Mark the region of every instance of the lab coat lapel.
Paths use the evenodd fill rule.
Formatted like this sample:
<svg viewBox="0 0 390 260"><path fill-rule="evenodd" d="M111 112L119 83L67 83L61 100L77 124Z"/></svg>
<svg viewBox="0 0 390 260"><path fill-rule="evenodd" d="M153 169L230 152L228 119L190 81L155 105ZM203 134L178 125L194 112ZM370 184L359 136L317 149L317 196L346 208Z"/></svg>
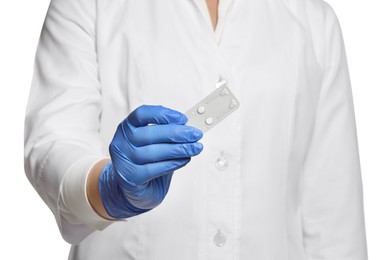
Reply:
<svg viewBox="0 0 390 260"><path fill-rule="evenodd" d="M213 28L211 20L208 9L206 2L206 0L192 0L195 4L198 9L198 10L204 19L204 20L206 24L209 29L209 30L213 31Z"/></svg>
<svg viewBox="0 0 390 260"><path fill-rule="evenodd" d="M211 19L207 5L206 0L192 0L195 4L197 8L204 20L210 32L213 36L218 45L219 44L225 24L226 15L229 8L233 0L219 0L218 9L218 18L217 25L214 31Z"/></svg>

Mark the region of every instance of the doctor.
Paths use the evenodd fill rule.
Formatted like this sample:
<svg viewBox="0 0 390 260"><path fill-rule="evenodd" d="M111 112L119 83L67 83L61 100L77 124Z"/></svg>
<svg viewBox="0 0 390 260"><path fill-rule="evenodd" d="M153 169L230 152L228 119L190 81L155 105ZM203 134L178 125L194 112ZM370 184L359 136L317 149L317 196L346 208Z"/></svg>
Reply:
<svg viewBox="0 0 390 260"><path fill-rule="evenodd" d="M175 259L360 260L367 260L361 176L352 94L341 30L333 9L323 0L264 0L252 1L230 0L142 0L52 0L43 27L38 47L25 125L25 166L27 177L54 214L63 238L72 245L69 259L146 259ZM222 81L226 81L242 105L238 110L204 136L198 129L185 125L188 119L182 114L213 90Z"/></svg>

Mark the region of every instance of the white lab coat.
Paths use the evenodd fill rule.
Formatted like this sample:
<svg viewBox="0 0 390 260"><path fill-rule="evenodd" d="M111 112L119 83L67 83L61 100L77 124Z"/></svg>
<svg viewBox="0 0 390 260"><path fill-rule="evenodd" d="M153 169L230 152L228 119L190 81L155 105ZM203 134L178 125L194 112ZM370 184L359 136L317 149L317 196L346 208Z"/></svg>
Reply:
<svg viewBox="0 0 390 260"><path fill-rule="evenodd" d="M343 40L338 21L332 8L321 0L293 0L221 1L218 29L213 33L203 0L115 0L52 0L43 28L36 56L36 62L26 118L25 143L25 167L28 178L55 215L60 230L65 240L73 244L69 259L143 259L147 260L162 259L319 260L367 260L363 207L361 175L352 95ZM101 218L92 210L85 196L85 179L90 168L96 161L108 155L108 146L118 125L133 109L143 104L158 104L184 112L212 91L220 78L226 80L241 104L239 109L203 137L204 151L186 166L175 173L167 197L161 205L147 213L122 221L111 222Z"/></svg>

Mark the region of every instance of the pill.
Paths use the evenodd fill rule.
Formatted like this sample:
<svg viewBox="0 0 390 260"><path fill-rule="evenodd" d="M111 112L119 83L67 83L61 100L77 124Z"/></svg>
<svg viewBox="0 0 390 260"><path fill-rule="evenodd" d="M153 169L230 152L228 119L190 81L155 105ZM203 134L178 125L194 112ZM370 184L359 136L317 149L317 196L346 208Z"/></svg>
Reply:
<svg viewBox="0 0 390 260"><path fill-rule="evenodd" d="M197 110L198 114L203 114L205 111L205 107L204 106L200 106L200 108L199 106Z"/></svg>
<svg viewBox="0 0 390 260"><path fill-rule="evenodd" d="M213 123L213 118L210 117L206 119L205 123L208 125L214 124Z"/></svg>

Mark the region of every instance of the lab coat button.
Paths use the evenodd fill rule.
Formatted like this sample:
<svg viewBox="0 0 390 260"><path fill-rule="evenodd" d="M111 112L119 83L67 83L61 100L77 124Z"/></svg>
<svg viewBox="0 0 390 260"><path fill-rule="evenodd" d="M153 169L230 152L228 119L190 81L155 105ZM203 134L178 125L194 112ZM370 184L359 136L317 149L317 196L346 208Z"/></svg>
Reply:
<svg viewBox="0 0 390 260"><path fill-rule="evenodd" d="M215 166L218 170L225 170L228 166L228 161L227 159L223 154L222 152L220 156L217 160L216 159Z"/></svg>
<svg viewBox="0 0 390 260"><path fill-rule="evenodd" d="M221 247L225 245L226 241L226 237L219 229L218 232L214 237L214 244L219 247Z"/></svg>
<svg viewBox="0 0 390 260"><path fill-rule="evenodd" d="M228 84L226 80L224 79L220 79L216 84L216 88L218 88L222 86L227 86Z"/></svg>

